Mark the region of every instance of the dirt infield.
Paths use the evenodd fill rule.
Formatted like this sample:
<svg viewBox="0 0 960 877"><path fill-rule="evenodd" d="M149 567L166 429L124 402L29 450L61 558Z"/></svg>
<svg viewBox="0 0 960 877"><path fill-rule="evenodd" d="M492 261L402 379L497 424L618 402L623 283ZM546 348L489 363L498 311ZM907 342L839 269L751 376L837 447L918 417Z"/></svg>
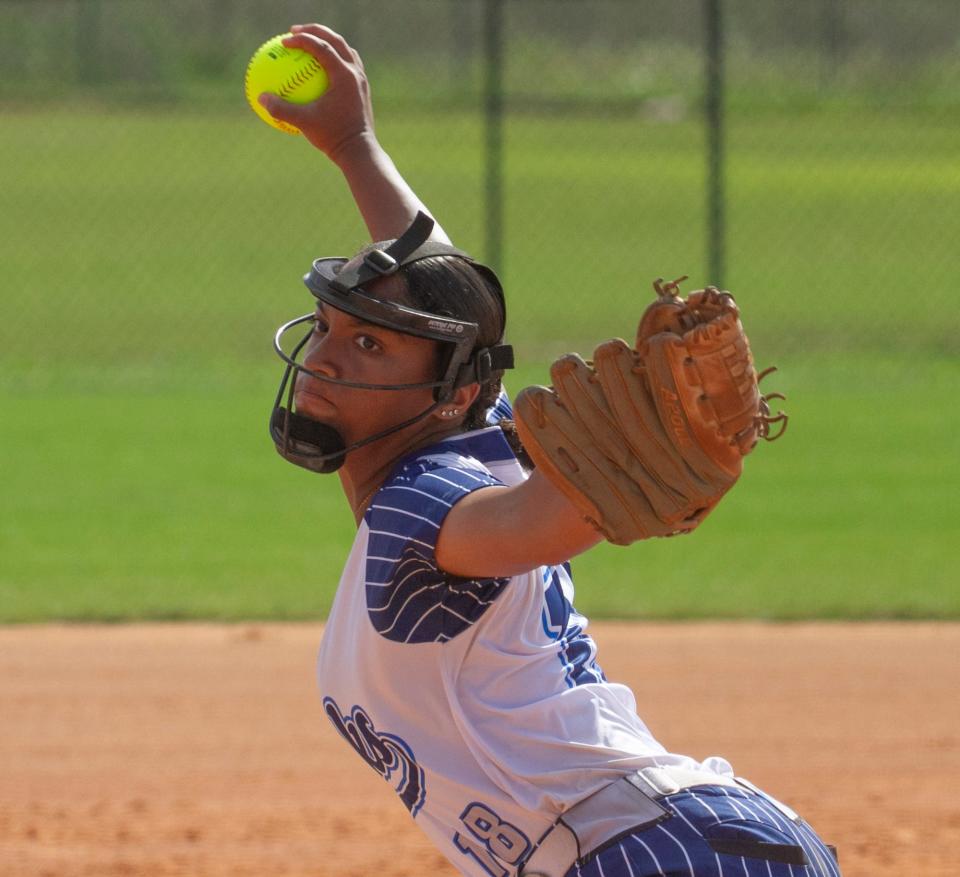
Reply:
<svg viewBox="0 0 960 877"><path fill-rule="evenodd" d="M0 876L5 877L73 877L77 875L371 877L455 874L431 848L387 786L343 744L324 720L314 686L313 663L322 628L315 625L141 625L0 628ZM960 873L960 625L771 625L751 624L593 625L606 675L632 685L647 723L668 748L700 757L721 753L744 775L800 810L840 852L845 877L938 877Z"/></svg>

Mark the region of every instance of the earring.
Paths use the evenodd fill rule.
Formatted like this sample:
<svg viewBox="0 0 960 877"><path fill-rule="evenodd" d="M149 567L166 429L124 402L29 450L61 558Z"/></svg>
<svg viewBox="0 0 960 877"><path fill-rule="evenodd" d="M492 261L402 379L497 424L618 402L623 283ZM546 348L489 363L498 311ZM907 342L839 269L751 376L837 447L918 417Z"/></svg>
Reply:
<svg viewBox="0 0 960 877"><path fill-rule="evenodd" d="M445 409L441 412L444 417L458 416L459 412L459 409Z"/></svg>

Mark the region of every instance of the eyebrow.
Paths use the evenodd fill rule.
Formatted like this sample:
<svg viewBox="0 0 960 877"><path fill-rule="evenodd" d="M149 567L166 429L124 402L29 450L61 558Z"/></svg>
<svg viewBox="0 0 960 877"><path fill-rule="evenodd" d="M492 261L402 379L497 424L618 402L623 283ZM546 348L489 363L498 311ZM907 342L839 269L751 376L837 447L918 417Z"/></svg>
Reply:
<svg viewBox="0 0 960 877"><path fill-rule="evenodd" d="M330 305L330 307L337 311L348 321L349 325L355 328L362 328L370 330L383 340L389 337L399 339L399 343L410 343L411 341L422 340L413 335L372 322L364 320ZM316 309L322 316L326 317L327 304L318 299L316 305Z"/></svg>
<svg viewBox="0 0 960 877"><path fill-rule="evenodd" d="M374 323L367 321L341 310L334 308L352 325L356 326L371 327L375 329L383 329L385 328ZM316 311L326 317L327 308L326 304L319 299L316 304Z"/></svg>

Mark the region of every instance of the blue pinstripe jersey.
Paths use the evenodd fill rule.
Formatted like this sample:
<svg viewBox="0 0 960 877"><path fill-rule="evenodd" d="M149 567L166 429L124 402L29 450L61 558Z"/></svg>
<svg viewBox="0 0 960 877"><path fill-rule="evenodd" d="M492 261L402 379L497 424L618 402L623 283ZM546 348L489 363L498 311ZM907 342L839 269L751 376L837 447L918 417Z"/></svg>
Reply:
<svg viewBox="0 0 960 877"><path fill-rule="evenodd" d="M693 764L689 758L667 754L639 718L631 690L604 679L585 618L574 609L570 565L546 566L513 577L464 579L438 569L434 550L444 518L456 502L475 490L518 483L525 476L497 425L448 439L403 459L376 494L359 527L323 635L317 673L325 712L341 736L392 786L417 822L464 875L513 874L528 849L565 808L625 772L655 763ZM500 413L509 413L509 403L500 399Z"/></svg>

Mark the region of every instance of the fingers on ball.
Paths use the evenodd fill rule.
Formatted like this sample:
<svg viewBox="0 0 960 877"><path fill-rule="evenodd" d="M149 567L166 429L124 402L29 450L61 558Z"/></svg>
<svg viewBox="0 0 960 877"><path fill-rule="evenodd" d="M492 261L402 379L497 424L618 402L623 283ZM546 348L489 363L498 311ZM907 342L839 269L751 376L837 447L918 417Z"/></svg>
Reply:
<svg viewBox="0 0 960 877"><path fill-rule="evenodd" d="M335 31L318 24L292 26L291 31L292 36L285 39L285 45L294 46L308 50L314 47L322 52L336 56L346 63L355 63L355 54L345 39Z"/></svg>

